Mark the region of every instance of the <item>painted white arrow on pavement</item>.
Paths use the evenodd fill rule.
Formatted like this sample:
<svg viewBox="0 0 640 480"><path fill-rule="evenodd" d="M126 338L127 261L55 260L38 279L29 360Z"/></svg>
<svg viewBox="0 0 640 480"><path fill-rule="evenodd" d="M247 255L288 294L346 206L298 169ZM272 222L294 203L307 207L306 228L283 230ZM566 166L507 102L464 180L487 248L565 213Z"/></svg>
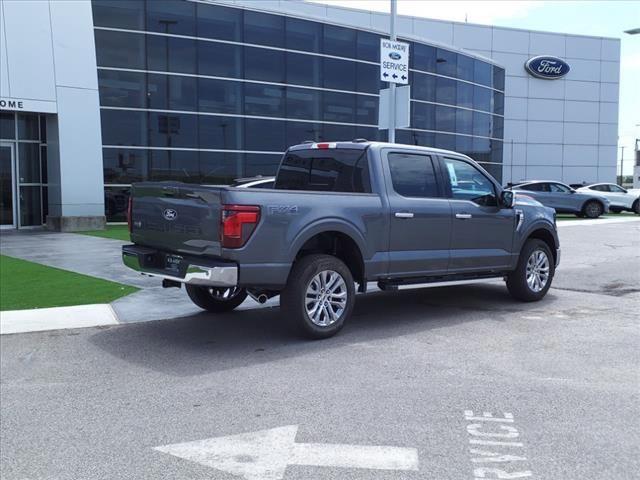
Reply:
<svg viewBox="0 0 640 480"><path fill-rule="evenodd" d="M388 470L418 470L419 463L417 449L385 446L367 446L336 444L296 443L297 424L260 431L155 447L154 449L166 453L250 480L282 480L288 465L318 466Z"/></svg>

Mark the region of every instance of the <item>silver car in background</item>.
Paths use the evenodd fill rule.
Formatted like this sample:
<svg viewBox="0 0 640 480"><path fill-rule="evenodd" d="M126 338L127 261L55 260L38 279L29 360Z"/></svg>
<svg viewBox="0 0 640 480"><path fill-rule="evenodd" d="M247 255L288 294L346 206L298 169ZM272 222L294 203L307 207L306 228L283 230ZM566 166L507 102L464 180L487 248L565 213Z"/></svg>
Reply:
<svg viewBox="0 0 640 480"><path fill-rule="evenodd" d="M567 185L563 183L555 181L529 181L516 184L511 187L513 191L528 195L544 205L553 208L559 213L572 213L579 217L596 218L609 211L610 201L605 197L594 191L582 192L578 192Z"/></svg>
<svg viewBox="0 0 640 480"><path fill-rule="evenodd" d="M619 213L623 211L630 211L636 214L640 214L640 189L625 189L616 184L610 183L597 183L578 188L577 191L584 193L596 193L607 198L610 202L610 211L614 213Z"/></svg>

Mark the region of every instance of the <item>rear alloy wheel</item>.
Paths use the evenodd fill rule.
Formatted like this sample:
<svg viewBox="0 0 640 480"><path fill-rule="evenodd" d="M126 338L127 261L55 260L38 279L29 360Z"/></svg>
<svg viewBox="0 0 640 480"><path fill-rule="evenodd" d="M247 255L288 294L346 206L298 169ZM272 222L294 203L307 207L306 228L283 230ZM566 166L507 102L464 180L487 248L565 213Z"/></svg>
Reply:
<svg viewBox="0 0 640 480"><path fill-rule="evenodd" d="M197 306L205 310L215 313L221 313L233 310L242 303L247 297L246 289L237 287L222 288L185 284L186 290L189 297Z"/></svg>
<svg viewBox="0 0 640 480"><path fill-rule="evenodd" d="M537 239L530 239L525 244L520 254L517 268L507 276L507 287L512 296L520 300L529 302L534 301L538 301L544 297L549 289L555 272L554 258L549 247L544 241Z"/></svg>
<svg viewBox="0 0 640 480"><path fill-rule="evenodd" d="M586 203L583 208L583 212L586 217L592 219L598 218L603 212L603 207L601 203L593 200Z"/></svg>

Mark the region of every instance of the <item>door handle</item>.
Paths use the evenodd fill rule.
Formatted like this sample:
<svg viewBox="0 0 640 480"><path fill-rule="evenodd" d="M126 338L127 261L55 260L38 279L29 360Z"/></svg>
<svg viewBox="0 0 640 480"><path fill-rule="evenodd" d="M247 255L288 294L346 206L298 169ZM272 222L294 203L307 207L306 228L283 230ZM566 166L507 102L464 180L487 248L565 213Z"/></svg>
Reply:
<svg viewBox="0 0 640 480"><path fill-rule="evenodd" d="M395 215L396 218L405 218L405 219L414 217L414 213L408 212L396 212Z"/></svg>
<svg viewBox="0 0 640 480"><path fill-rule="evenodd" d="M454 216L458 219L470 219L472 218L472 214L464 213L458 213Z"/></svg>

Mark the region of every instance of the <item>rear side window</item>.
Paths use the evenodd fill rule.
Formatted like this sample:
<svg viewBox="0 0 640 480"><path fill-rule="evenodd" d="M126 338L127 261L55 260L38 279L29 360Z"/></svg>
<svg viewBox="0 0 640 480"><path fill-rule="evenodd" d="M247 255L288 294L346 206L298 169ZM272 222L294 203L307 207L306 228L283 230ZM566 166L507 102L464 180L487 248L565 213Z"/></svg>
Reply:
<svg viewBox="0 0 640 480"><path fill-rule="evenodd" d="M431 157L425 155L421 155L400 153L389 153L388 160L393 188L398 194L408 197L438 197L438 191L433 163Z"/></svg>
<svg viewBox="0 0 640 480"><path fill-rule="evenodd" d="M277 175L275 189L294 190L325 191L353 193L371 193L367 154L366 150L354 149L330 149L324 150L310 149L289 152L283 160Z"/></svg>
<svg viewBox="0 0 640 480"><path fill-rule="evenodd" d="M535 184L532 184L524 185L516 188L518 188L523 190L532 191L539 191L537 192L547 191L547 189L545 189L545 184L539 183Z"/></svg>

